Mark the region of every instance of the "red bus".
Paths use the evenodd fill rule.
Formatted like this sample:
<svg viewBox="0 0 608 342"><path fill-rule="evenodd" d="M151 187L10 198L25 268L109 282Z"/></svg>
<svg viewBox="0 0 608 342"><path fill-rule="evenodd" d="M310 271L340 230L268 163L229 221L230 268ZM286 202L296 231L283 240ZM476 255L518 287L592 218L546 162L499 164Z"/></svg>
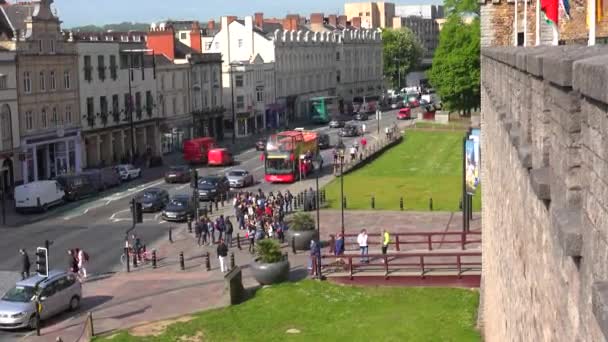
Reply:
<svg viewBox="0 0 608 342"><path fill-rule="evenodd" d="M265 181L273 183L290 183L294 182L312 171L313 167L309 159L305 157L308 152L309 157L314 157L318 152L318 137L316 132L308 131L302 129L298 129L294 131L286 131L270 136L268 139L264 155Z"/></svg>
<svg viewBox="0 0 608 342"><path fill-rule="evenodd" d="M188 162L192 164L206 164L208 161L208 151L215 147L215 140L210 137L202 137L189 140L183 141L183 159Z"/></svg>

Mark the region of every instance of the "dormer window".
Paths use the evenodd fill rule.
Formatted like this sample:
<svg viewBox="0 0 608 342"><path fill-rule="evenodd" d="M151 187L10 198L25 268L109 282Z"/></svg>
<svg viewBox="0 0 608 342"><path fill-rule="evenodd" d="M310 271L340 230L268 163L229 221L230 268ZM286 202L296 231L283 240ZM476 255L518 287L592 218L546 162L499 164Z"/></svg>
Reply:
<svg viewBox="0 0 608 342"><path fill-rule="evenodd" d="M141 41L141 37L137 35L135 36L133 36L133 41L135 42L139 42Z"/></svg>
<svg viewBox="0 0 608 342"><path fill-rule="evenodd" d="M127 42L129 41L129 37L124 35L122 36L121 37L121 41L123 42Z"/></svg>

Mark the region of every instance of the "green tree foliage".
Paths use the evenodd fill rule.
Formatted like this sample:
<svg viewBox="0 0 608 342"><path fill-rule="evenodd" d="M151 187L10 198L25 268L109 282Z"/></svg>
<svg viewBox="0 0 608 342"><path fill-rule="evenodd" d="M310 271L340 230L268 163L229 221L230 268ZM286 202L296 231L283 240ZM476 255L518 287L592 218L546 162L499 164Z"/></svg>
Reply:
<svg viewBox="0 0 608 342"><path fill-rule="evenodd" d="M150 25L146 23L141 23L124 22L116 24L109 24L101 26L91 25L70 28L74 31L89 32L105 32L110 30L115 31L123 32L130 31L146 31L149 29Z"/></svg>
<svg viewBox="0 0 608 342"><path fill-rule="evenodd" d="M408 27L395 30L391 29L386 29L382 31L383 47L383 54L384 74L391 82L394 87L398 86L399 82L399 73L401 76L403 87L404 83L405 75L417 67L422 56L423 52L423 48L415 35Z"/></svg>
<svg viewBox="0 0 608 342"><path fill-rule="evenodd" d="M436 89L441 98L443 103L448 110L459 111L469 115L471 110L479 107L480 103L480 23L478 17L470 24L465 24L460 15L451 15L444 25L440 35L439 45L435 53L431 69L428 73L429 81Z"/></svg>
<svg viewBox="0 0 608 342"><path fill-rule="evenodd" d="M480 13L480 8L478 0L444 0L444 9L447 16L454 14L475 13L479 15Z"/></svg>

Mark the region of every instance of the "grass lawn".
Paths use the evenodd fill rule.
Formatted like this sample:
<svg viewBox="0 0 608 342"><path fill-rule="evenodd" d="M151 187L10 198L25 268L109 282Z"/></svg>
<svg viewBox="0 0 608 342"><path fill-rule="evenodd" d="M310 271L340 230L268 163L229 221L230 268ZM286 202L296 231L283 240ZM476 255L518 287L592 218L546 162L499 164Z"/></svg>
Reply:
<svg viewBox="0 0 608 342"><path fill-rule="evenodd" d="M429 197L433 198L433 209L437 211L458 211L462 190L462 132L408 130L404 141L390 150L368 165L344 177L344 193L347 200L347 209L371 209L371 197L375 196L375 209L399 210L399 198L403 196L405 210L429 211ZM340 209L340 181L338 177L326 186L328 202L331 208ZM473 198L473 207L476 212L481 209L480 196L481 189L477 189L477 193Z"/></svg>
<svg viewBox="0 0 608 342"><path fill-rule="evenodd" d="M355 287L334 285L329 283L308 280L296 283L291 283L260 289L254 298L240 305L205 312L195 315L193 321L171 324L160 336L134 337L125 332L103 339L97 340L116 342L147 341L169 342L184 341L356 341L480 341L480 334L474 329L478 302L478 292L464 289L430 288ZM285 333L289 329L296 329L301 332L294 334Z"/></svg>

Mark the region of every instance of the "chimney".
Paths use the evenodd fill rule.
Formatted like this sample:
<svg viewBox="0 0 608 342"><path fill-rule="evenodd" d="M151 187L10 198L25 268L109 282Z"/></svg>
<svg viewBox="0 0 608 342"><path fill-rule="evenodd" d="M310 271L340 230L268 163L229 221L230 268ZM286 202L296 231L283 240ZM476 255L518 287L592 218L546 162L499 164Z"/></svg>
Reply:
<svg viewBox="0 0 608 342"><path fill-rule="evenodd" d="M283 23L284 30L291 31L296 31L298 30L299 20L299 16L297 15L289 14L291 15L287 15L287 16Z"/></svg>
<svg viewBox="0 0 608 342"><path fill-rule="evenodd" d="M226 18L226 25L230 25L232 22L237 20L237 17L235 16L228 16L224 17ZM224 28L223 26L219 29L223 29ZM223 20L222 23L223 25Z"/></svg>
<svg viewBox="0 0 608 342"><path fill-rule="evenodd" d="M313 25L317 24L318 25L322 25L324 20L324 14L322 13L312 13L310 16L310 23Z"/></svg>
<svg viewBox="0 0 608 342"><path fill-rule="evenodd" d="M348 26L347 25L347 16L345 15L340 15L338 18L338 22L339 26L344 27Z"/></svg>
<svg viewBox="0 0 608 342"><path fill-rule="evenodd" d="M328 23L330 26L337 27L337 15L329 15L328 19Z"/></svg>
<svg viewBox="0 0 608 342"><path fill-rule="evenodd" d="M200 53L202 53L202 47L201 32L200 25L198 21L194 21L192 25L192 28L190 34L190 47L194 50Z"/></svg>
<svg viewBox="0 0 608 342"><path fill-rule="evenodd" d="M175 39L173 27L169 24L161 24L156 28L150 31L148 34L147 42L146 43L148 48L154 50L154 54L162 54L172 61L175 59Z"/></svg>
<svg viewBox="0 0 608 342"><path fill-rule="evenodd" d="M351 25L356 28L359 29L361 28L361 17L353 17L351 20Z"/></svg>
<svg viewBox="0 0 608 342"><path fill-rule="evenodd" d="M212 19L208 21L207 25L207 29L209 32L210 33L215 30L215 20Z"/></svg>
<svg viewBox="0 0 608 342"><path fill-rule="evenodd" d="M264 13L259 12L254 14L255 20L255 26L259 28L263 28L264 22Z"/></svg>

